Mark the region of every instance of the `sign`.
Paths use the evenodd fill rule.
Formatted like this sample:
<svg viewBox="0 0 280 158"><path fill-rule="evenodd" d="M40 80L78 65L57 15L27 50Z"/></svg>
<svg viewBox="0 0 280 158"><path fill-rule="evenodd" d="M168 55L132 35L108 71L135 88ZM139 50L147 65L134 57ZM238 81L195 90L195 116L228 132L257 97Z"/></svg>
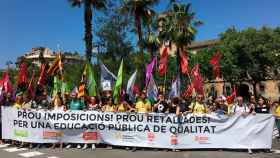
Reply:
<svg viewBox="0 0 280 158"><path fill-rule="evenodd" d="M25 142L44 143L56 143L60 142L69 143L102 143L120 146L131 146L161 148L182 149L205 148L256 149L267 149L271 148L272 142L272 132L275 119L271 114L264 114L250 115L246 117L240 114L236 114L229 117L219 117L215 115L197 115L189 114L179 118L175 115L171 114L165 114L151 113L147 114L139 113L112 113L93 111L52 111L20 110L10 107L2 107L2 131L3 139L11 139Z"/></svg>
<svg viewBox="0 0 280 158"><path fill-rule="evenodd" d="M109 80L104 80L106 81L102 82L102 90L104 91L108 91L112 90L111 83Z"/></svg>

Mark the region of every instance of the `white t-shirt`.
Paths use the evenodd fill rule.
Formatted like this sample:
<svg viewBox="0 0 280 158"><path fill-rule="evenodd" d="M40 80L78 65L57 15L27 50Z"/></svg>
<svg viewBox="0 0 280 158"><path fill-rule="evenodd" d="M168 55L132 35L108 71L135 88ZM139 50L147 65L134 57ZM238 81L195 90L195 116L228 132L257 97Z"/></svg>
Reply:
<svg viewBox="0 0 280 158"><path fill-rule="evenodd" d="M233 106L231 110L231 113L237 113L250 112L249 106L248 108L244 103L242 106L240 106L236 104L234 105Z"/></svg>

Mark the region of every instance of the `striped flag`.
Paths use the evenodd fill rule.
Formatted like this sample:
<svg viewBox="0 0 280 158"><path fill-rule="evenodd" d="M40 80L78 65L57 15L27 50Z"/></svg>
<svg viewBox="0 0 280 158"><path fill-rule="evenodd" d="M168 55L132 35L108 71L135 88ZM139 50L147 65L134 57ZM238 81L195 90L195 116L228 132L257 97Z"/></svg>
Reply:
<svg viewBox="0 0 280 158"><path fill-rule="evenodd" d="M58 54L55 59L51 66L49 68L47 72L48 75L53 76L59 73L60 73L62 77L62 66L63 68L61 58L61 53L58 53Z"/></svg>

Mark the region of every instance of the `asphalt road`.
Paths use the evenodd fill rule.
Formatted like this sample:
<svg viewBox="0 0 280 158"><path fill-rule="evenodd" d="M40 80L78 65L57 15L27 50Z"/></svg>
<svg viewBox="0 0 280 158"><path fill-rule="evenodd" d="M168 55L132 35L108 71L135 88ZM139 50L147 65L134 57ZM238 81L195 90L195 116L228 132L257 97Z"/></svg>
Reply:
<svg viewBox="0 0 280 158"><path fill-rule="evenodd" d="M89 149L85 150L75 149L64 149L62 150L58 148L56 149L44 148L36 150L34 149L31 150L27 149L18 149L14 147L0 145L0 158L60 158L99 158L103 157L108 158L108 157L121 158L146 158L150 157L171 158L169 157L176 158L226 158L224 157L231 158L248 158L252 157L257 158L280 158L280 141L273 140L273 151L275 152L269 153L260 152L250 155L246 151L226 150L189 150L176 152L168 151L156 151L149 149L142 150L138 150L135 152L128 151L121 148L109 150L104 148L98 148L93 151Z"/></svg>

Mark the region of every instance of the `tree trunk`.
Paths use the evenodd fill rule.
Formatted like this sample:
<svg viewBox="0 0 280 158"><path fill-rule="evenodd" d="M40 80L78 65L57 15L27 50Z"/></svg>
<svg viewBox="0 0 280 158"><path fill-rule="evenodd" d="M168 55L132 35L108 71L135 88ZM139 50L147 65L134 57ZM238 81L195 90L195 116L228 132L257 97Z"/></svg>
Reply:
<svg viewBox="0 0 280 158"><path fill-rule="evenodd" d="M143 43L142 31L141 26L141 20L139 15L135 15L135 26L137 31L138 37L138 45L140 53L140 60L142 63L142 65L140 65L140 82L141 88L143 88L145 84L144 82L145 66L144 56Z"/></svg>
<svg viewBox="0 0 280 158"><path fill-rule="evenodd" d="M180 48L182 51L183 47L178 47L177 45L176 51L176 55L177 65L177 69L178 79L181 83L182 79L181 81L182 77L181 69L180 62ZM179 91L181 94L181 89ZM180 86L179 88L181 88Z"/></svg>
<svg viewBox="0 0 280 158"><path fill-rule="evenodd" d="M86 57L87 61L91 62L92 52L92 37L93 39L92 34L92 11L91 4L90 0L85 0L84 5L84 13L85 29L85 34L84 38L86 51Z"/></svg>

